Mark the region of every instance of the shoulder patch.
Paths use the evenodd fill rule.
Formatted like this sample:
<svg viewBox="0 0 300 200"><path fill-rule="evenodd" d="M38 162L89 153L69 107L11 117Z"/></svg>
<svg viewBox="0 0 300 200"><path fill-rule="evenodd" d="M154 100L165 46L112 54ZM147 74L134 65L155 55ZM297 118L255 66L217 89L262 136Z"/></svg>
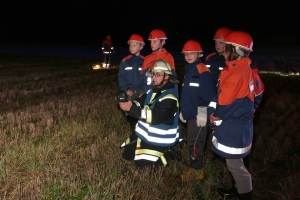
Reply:
<svg viewBox="0 0 300 200"><path fill-rule="evenodd" d="M199 73L200 74L207 71L211 73L211 72L208 68L204 63L200 63L197 65L196 66Z"/></svg>
<svg viewBox="0 0 300 200"><path fill-rule="evenodd" d="M124 58L121 60L124 62L132 57L132 55L129 55Z"/></svg>
<svg viewBox="0 0 300 200"><path fill-rule="evenodd" d="M210 54L206 57L206 61L211 57L217 54L215 52Z"/></svg>

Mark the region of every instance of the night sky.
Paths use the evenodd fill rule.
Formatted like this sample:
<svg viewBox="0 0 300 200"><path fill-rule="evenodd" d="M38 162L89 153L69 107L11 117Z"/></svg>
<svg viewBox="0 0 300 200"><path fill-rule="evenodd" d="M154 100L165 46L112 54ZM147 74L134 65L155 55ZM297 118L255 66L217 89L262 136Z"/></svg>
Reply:
<svg viewBox="0 0 300 200"><path fill-rule="evenodd" d="M58 0L39 0L35 1L29 0L1 0L0 7L0 44L24 44L81 45L100 46L106 34L110 34L115 46L125 46L130 35L134 33L141 34L146 41L151 29L160 28L166 32L168 38L166 46L183 46L184 42L190 39L196 39L202 44L212 44L213 35L218 28L225 26L234 30L243 30L249 33L254 38L254 50L256 44L294 44L299 45L299 33L298 29L300 17L296 1L264 1L236 0L232 1L214 0L174 1L164 0L157 1L151 0L128 1L124 0L93 1L85 0L80 1Z"/></svg>

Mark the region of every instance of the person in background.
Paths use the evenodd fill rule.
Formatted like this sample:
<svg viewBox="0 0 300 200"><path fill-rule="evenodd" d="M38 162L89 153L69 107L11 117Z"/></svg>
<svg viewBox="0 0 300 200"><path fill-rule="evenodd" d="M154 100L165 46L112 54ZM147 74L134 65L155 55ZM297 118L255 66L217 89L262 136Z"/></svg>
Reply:
<svg viewBox="0 0 300 200"><path fill-rule="evenodd" d="M136 98L143 94L143 85L140 79L140 73L144 60L144 56L140 55L140 53L143 48L145 44L143 39L141 35L136 34L132 34L127 42L129 46L130 55L129 55L122 59L119 69L118 75L119 89L125 91L129 99L129 100L133 101ZM131 117L129 119L133 135L134 131L137 120L138 119Z"/></svg>
<svg viewBox="0 0 300 200"><path fill-rule="evenodd" d="M126 160L133 161L139 169L148 166L155 168L159 166L167 166L168 160L172 158L173 152L171 147L178 143L180 138L179 133L179 105L177 97L175 96L174 83L179 83L173 76L171 65L163 60L158 60L154 65L153 70L147 72L147 76L152 78L152 82L153 88L148 93L144 93L141 98L137 98L133 101L119 102L119 105L122 110L129 112L129 115L139 120L135 129L135 134L133 134L120 146L125 148L121 156Z"/></svg>
<svg viewBox="0 0 300 200"><path fill-rule="evenodd" d="M190 162L191 168L184 170L181 175L181 180L186 181L192 178L202 180L204 176L203 151L206 143L207 131L207 107L216 94L216 86L212 75L209 69L201 61L200 57L202 57L202 49L200 43L194 40L189 40L184 44L182 52L187 63L185 66L185 72L182 89L180 104L180 118L182 122L187 123L187 144L190 157Z"/></svg>
<svg viewBox="0 0 300 200"><path fill-rule="evenodd" d="M256 110L257 109L261 102L265 86L260 77L258 73L258 67L255 62L254 63L252 59L252 61L250 67L251 67L252 75L254 90L254 114ZM250 154L247 155L247 156L243 158L244 164L248 171L250 171ZM236 188L234 187L232 187L234 192L236 192Z"/></svg>
<svg viewBox="0 0 300 200"><path fill-rule="evenodd" d="M103 41L102 46L102 52L104 56L104 59L102 65L103 68L109 68L110 64L111 56L112 53L114 53L114 48L111 40L111 36L110 35L106 35L106 39Z"/></svg>
<svg viewBox="0 0 300 200"><path fill-rule="evenodd" d="M150 32L148 39L150 41L150 45L152 52L152 53L146 56L143 64L141 74L142 74L141 79L144 86L143 87L143 92L146 93L152 88L151 79L152 78L145 76L146 73L149 69L153 69L154 63L158 61L156 60L162 59L169 63L171 65L172 71L174 78L177 78L177 74L175 69L175 65L173 56L164 48L163 47L166 43L167 36L166 35L164 31L160 29L155 29ZM178 96L178 84L175 84L174 88L176 96L177 98Z"/></svg>
<svg viewBox="0 0 300 200"><path fill-rule="evenodd" d="M254 112L257 109L261 102L265 86L259 75L259 70L257 65L253 59L250 67L251 67L252 72L252 76L254 85Z"/></svg>
<svg viewBox="0 0 300 200"><path fill-rule="evenodd" d="M226 61L226 67L220 72L219 80L218 93L212 102L210 102L208 109L208 114L210 117L210 121L209 125L214 129L211 146L213 151L218 155L225 158L228 169L231 173L235 182L235 186L237 191L236 196L239 199L251 199L252 187L252 176L245 166L243 160L251 151L253 136L253 127L254 99L254 89L251 70L250 66L251 62L249 58L250 52L252 51L253 43L252 37L247 33L242 31L234 31L229 33L224 40L225 46L224 56ZM221 192L226 190L222 188L217 191L224 197L227 195Z"/></svg>
<svg viewBox="0 0 300 200"><path fill-rule="evenodd" d="M231 30L225 27L220 27L216 32L214 36L215 46L215 52L212 53L207 56L205 60L205 65L209 68L213 75L214 79L217 84L219 76L221 70L224 68L225 64L225 59L223 55L224 49L224 45L223 41L226 36L231 32Z"/></svg>

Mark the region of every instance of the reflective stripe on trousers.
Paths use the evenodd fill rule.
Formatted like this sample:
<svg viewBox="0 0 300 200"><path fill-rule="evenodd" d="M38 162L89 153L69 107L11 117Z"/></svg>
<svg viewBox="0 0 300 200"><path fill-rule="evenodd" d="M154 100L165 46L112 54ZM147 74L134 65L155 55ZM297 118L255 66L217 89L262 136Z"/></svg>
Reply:
<svg viewBox="0 0 300 200"><path fill-rule="evenodd" d="M167 164L167 161L164 156L164 153L157 151L149 149L141 149L141 140L139 137L137 140L137 145L135 153L135 157L134 160L139 160L143 159L155 162L160 158L164 166L168 165Z"/></svg>

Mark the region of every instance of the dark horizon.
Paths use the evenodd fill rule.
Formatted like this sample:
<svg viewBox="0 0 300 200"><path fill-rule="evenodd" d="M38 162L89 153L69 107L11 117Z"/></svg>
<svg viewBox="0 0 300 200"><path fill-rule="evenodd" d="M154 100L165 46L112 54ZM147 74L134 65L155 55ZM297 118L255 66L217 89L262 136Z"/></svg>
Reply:
<svg viewBox="0 0 300 200"><path fill-rule="evenodd" d="M150 31L156 28L160 28L166 32L168 38L166 46L174 48L180 48L187 40L192 39L198 40L203 46L210 45L214 45L212 39L215 32L218 28L225 26L233 30L242 30L247 32L253 37L254 43L254 50L257 44L299 45L298 34L295 29L295 22L299 17L295 1L275 1L271 3L267 2L239 1L240 0L228 1L219 1L215 0L207 1L197 1L193 2L185 1L177 1L170 3L166 1L112 1L108 2L98 1L87 1L81 2L67 1L11 1L7 0L0 3L0 9L1 15L0 23L1 27L0 38L0 44L15 44L36 45L40 44L49 45L69 45L100 46L108 33L112 36L112 40L115 46L125 47L127 41L131 34L136 33L142 35L147 44L147 39Z"/></svg>

